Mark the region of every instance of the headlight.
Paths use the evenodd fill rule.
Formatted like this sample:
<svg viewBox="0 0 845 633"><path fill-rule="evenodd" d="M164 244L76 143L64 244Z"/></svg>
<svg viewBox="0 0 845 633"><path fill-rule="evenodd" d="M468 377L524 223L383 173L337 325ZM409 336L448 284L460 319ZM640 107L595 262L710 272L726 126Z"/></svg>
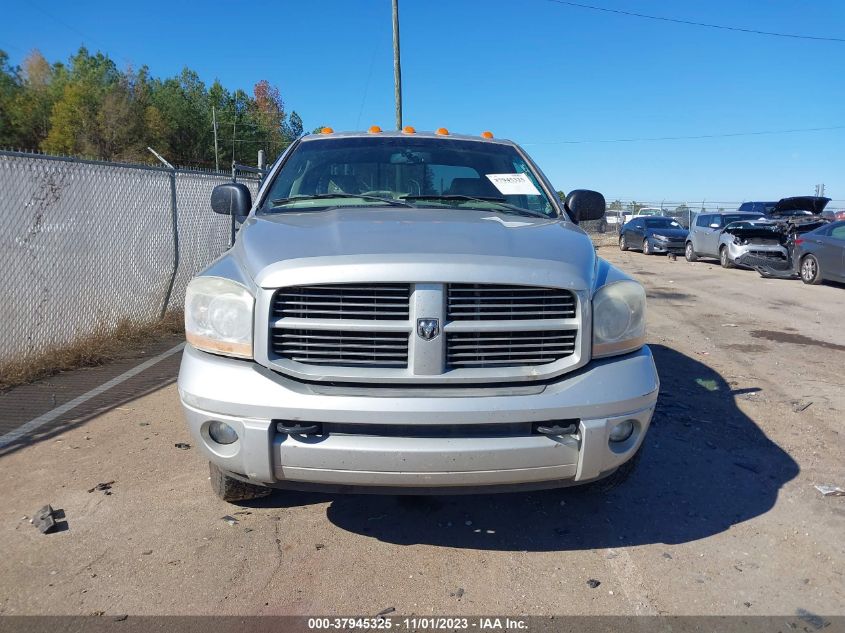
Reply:
<svg viewBox="0 0 845 633"><path fill-rule="evenodd" d="M189 283L186 294L185 311L186 338L189 343L200 350L243 358L252 358L253 338L253 316L254 300L251 294L242 286L232 281L216 277L197 277Z"/></svg>
<svg viewBox="0 0 845 633"><path fill-rule="evenodd" d="M643 347L645 341L645 308L646 304L645 291L639 283L632 281L619 281L607 285L599 289L593 299L593 356L596 357L627 353Z"/></svg>
<svg viewBox="0 0 845 633"><path fill-rule="evenodd" d="M669 238L667 236L661 235L653 235L654 238L660 241L668 241Z"/></svg>

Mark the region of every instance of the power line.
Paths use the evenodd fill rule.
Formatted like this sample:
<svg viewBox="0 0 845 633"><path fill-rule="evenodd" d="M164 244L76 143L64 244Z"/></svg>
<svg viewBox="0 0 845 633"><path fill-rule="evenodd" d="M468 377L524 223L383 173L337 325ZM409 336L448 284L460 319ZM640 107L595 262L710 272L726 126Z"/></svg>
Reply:
<svg viewBox="0 0 845 633"><path fill-rule="evenodd" d="M536 145L567 144L617 143L625 143L655 141L686 140L692 140L751 136L786 134L806 132L827 131L845 129L845 125L810 128L801 128L781 130L742 132L718 134L712 134L677 136L649 137L606 139L572 140L561 140L526 142L520 144L525 146Z"/></svg>
<svg viewBox="0 0 845 633"><path fill-rule="evenodd" d="M752 34L788 38L845 43L845 38L830 37L794 34L720 25L645 14L618 9L594 6L566 0L546 0L553 3L585 9L634 17L680 24Z"/></svg>

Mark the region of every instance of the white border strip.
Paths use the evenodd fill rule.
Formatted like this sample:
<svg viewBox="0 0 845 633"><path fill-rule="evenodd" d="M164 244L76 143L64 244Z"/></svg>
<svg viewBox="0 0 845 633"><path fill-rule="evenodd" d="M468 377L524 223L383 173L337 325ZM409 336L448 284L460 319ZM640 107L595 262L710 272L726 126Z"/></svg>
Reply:
<svg viewBox="0 0 845 633"><path fill-rule="evenodd" d="M58 407L35 418L23 424L19 427L0 437L0 450L38 428L52 421L76 407L137 375L168 357L184 349L185 343L180 344L136 366L122 374Z"/></svg>

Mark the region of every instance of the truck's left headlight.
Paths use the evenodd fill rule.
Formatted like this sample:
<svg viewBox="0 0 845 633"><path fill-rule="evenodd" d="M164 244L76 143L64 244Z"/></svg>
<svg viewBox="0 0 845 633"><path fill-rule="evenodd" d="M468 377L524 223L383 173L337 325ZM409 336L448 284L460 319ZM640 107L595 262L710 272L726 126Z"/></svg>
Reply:
<svg viewBox="0 0 845 633"><path fill-rule="evenodd" d="M247 289L237 283L227 279L216 277L197 277L190 282L186 291L185 312L186 340L196 348L205 351L242 358L253 358L253 321L254 299Z"/></svg>
<svg viewBox="0 0 845 633"><path fill-rule="evenodd" d="M592 353L593 357L608 356L627 353L638 349L645 344L646 299L645 291L639 283L632 281L619 281L608 284L597 291L593 299L593 340Z"/></svg>

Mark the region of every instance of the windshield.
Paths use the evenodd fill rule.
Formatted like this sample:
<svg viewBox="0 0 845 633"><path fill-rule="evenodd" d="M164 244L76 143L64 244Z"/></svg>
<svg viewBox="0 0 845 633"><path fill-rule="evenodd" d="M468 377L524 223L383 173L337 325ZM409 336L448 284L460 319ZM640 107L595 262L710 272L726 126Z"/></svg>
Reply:
<svg viewBox="0 0 845 633"><path fill-rule="evenodd" d="M666 218L655 218L645 220L645 224L647 228L681 228L680 224L673 220Z"/></svg>
<svg viewBox="0 0 845 633"><path fill-rule="evenodd" d="M510 145L480 141L386 136L320 139L302 142L293 152L274 180L259 213L299 212L362 206L420 206L439 208L469 208L552 217L558 215L525 159Z"/></svg>

